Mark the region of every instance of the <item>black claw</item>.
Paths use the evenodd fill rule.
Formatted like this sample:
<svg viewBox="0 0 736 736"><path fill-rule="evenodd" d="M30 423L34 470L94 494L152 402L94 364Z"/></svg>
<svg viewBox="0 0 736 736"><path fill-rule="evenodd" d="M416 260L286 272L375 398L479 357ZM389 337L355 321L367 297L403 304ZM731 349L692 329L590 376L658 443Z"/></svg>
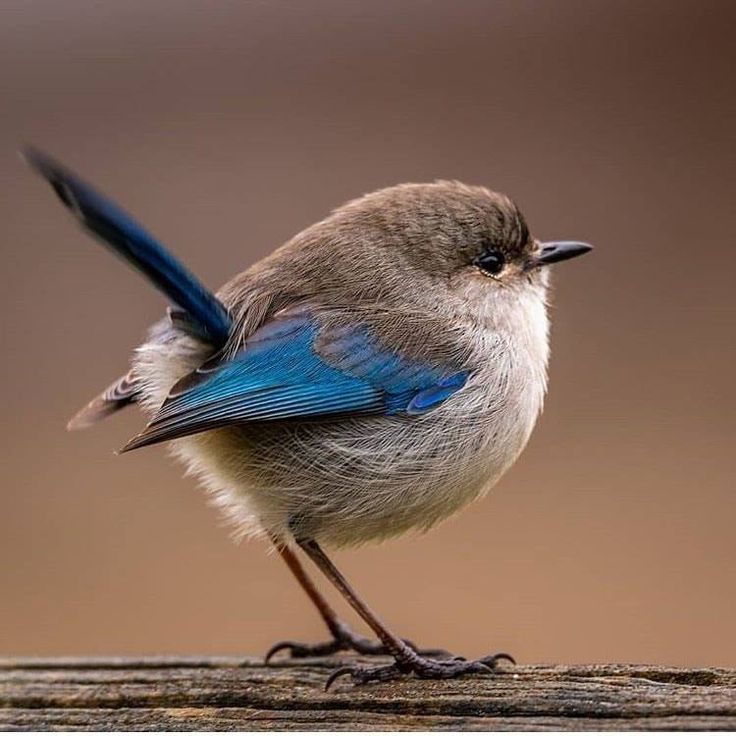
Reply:
<svg viewBox="0 0 736 736"><path fill-rule="evenodd" d="M269 649L264 658L264 664L268 664L273 656L279 652L285 649L293 650L295 642L283 641L275 644Z"/></svg>
<svg viewBox="0 0 736 736"><path fill-rule="evenodd" d="M353 667L342 667L332 672L327 679L324 690L327 692L329 691L332 685L336 680L345 675L351 675L351 677L354 677Z"/></svg>
<svg viewBox="0 0 736 736"><path fill-rule="evenodd" d="M493 673L494 671L493 667L486 663L482 661L476 661L472 663L474 666L468 669L468 672L474 672L485 673L483 672Z"/></svg>
<svg viewBox="0 0 736 736"><path fill-rule="evenodd" d="M487 665L494 670L499 661L507 661L513 665L517 664L515 659L509 654L504 652L500 652L480 659L481 662Z"/></svg>
<svg viewBox="0 0 736 736"><path fill-rule="evenodd" d="M343 641L333 640L332 641L313 645L307 645L292 641L285 641L279 642L272 647L265 656L264 663L268 664L271 658L279 652L288 649L290 657L296 659L311 657L326 656L348 648Z"/></svg>

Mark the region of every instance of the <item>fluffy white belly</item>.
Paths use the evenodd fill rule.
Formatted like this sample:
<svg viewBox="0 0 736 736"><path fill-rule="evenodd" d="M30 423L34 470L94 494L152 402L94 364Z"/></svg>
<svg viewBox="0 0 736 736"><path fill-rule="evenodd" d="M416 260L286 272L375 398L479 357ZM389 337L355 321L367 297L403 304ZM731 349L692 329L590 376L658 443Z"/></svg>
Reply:
<svg viewBox="0 0 736 736"><path fill-rule="evenodd" d="M207 432L171 442L174 451L203 482L240 535L270 531L285 538L293 535L339 546L383 539L414 529L426 530L488 491L521 452L528 439L541 407L544 389L530 369L528 354L512 353L497 342L486 368L474 372L465 387L437 408L419 417L362 417L329 422L248 424ZM136 372L144 380L147 408L157 409L174 381L203 362L202 346L180 334L164 339L160 336L137 351Z"/></svg>

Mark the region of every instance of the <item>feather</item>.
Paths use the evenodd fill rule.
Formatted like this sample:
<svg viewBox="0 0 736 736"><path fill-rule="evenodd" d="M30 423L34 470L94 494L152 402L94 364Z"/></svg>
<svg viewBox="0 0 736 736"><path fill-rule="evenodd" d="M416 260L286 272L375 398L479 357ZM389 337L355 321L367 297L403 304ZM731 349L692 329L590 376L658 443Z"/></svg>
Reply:
<svg viewBox="0 0 736 736"><path fill-rule="evenodd" d="M131 371L114 382L70 419L67 425L67 430L78 430L87 428L130 404L137 401L138 387Z"/></svg>
<svg viewBox="0 0 736 736"><path fill-rule="evenodd" d="M464 385L467 373L408 360L380 346L364 327L348 326L325 333L312 315L301 312L275 318L256 331L232 359L219 365L209 364L183 378L174 388L147 428L124 447L124 451L229 425L245 422L285 420L310 420L349 415L381 414L386 415L405 413L414 401L413 414L427 411L442 402Z"/></svg>
<svg viewBox="0 0 736 736"><path fill-rule="evenodd" d="M23 155L28 163L49 182L60 199L75 216L83 227L100 239L142 273L161 291L189 314L214 346L219 348L227 341L231 326L231 319L221 302L168 251L129 215L74 174L46 155L32 148L25 148Z"/></svg>

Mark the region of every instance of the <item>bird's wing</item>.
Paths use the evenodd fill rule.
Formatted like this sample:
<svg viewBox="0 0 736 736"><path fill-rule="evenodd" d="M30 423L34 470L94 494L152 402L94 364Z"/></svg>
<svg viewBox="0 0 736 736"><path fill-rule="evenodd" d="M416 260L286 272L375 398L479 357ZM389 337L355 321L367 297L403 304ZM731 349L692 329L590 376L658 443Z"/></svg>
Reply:
<svg viewBox="0 0 736 736"><path fill-rule="evenodd" d="M230 360L203 366L177 383L159 411L145 430L126 445L124 451L237 423L262 421L314 419L361 414L421 414L437 406L465 384L467 373L452 366L439 366L405 358L379 344L366 327L358 325L322 327L313 314L302 311L283 314L268 321L246 341L244 347Z"/></svg>

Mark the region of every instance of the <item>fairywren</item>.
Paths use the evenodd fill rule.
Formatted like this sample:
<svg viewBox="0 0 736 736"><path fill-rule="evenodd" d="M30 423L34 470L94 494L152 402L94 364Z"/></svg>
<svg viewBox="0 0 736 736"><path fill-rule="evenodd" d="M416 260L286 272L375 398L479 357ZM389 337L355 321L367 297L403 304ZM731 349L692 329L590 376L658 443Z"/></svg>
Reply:
<svg viewBox="0 0 736 736"><path fill-rule="evenodd" d="M129 405L138 403L150 418L147 427L124 446L124 451L164 442L200 478L240 534L262 534L275 545L325 621L333 639L315 646L285 641L273 647L267 658L284 649L295 657L346 650L391 655L395 663L376 667L352 666L337 669L327 683L346 673L359 683L413 674L424 679L490 672L505 653L471 661L422 650L391 632L361 599L329 559L320 545L348 546L396 536L410 530L426 530L484 495L521 454L541 410L547 384L549 265L586 253L592 247L582 242L540 242L532 236L518 207L505 195L455 181L399 185L368 194L341 207L211 293L131 217L49 156L27 149L24 157L49 183L82 225L144 274L175 305L151 329L147 340L133 352L130 370L80 411L70 422L70 428L82 428ZM295 552L299 547L308 555L379 638L377 642L357 636L342 622L308 576Z"/></svg>

